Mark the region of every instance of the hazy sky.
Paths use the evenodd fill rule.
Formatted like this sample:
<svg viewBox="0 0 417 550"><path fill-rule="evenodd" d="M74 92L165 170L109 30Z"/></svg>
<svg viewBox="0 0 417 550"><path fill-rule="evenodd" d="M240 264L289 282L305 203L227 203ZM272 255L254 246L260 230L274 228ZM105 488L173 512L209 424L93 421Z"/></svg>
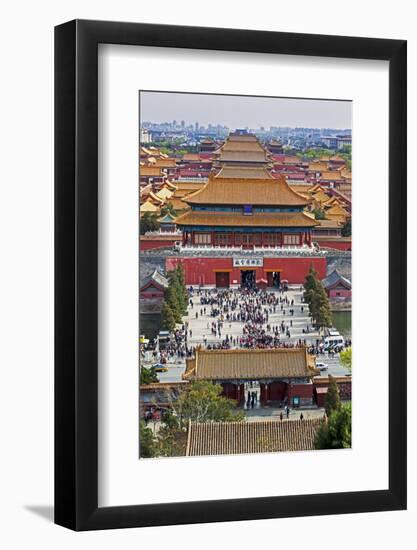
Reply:
<svg viewBox="0 0 417 550"><path fill-rule="evenodd" d="M351 114L352 102L346 101L254 97L248 96L232 96L155 92L140 92L140 117L142 121L163 122L175 120L179 122L183 119L187 125L197 122L206 127L209 123L226 125L231 129L248 127L253 128L276 126L287 126L294 127L298 126L322 128L351 128Z"/></svg>

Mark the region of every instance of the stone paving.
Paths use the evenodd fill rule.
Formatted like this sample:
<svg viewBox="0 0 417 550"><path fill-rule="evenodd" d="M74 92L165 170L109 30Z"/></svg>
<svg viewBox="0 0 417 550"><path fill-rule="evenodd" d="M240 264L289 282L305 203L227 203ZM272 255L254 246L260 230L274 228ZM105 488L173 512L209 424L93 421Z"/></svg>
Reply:
<svg viewBox="0 0 417 550"><path fill-rule="evenodd" d="M279 296L287 297L290 302L294 299L294 305L285 307L281 312L280 306L276 306L276 313L270 313L268 323L273 326L280 325L283 320L290 332L291 336L289 339L285 334L280 336L283 343L297 342L300 338L307 341L307 344L315 343L316 339L321 337L318 332L313 330L311 320L308 314L308 306L301 303L302 291L298 285L297 287L290 287L288 291L282 294L278 291L274 292ZM189 323L189 328L192 332L192 337L188 336L188 342L189 346L201 345L206 338L208 344L219 344L227 335L235 337L242 335L245 322L234 321L229 324L226 320L224 323L221 337L215 336L211 333L211 324L216 318L210 316L210 306L204 306L200 305L200 298L195 292L193 297L194 307L188 307L188 315L183 319ZM289 309L294 309L294 316L289 315ZM307 329L308 326L310 332L307 334L303 333L303 329ZM206 307L206 315L202 314L203 307ZM304 309L303 313L301 310L302 306ZM198 319L195 317L198 312ZM244 300L239 300L240 304Z"/></svg>

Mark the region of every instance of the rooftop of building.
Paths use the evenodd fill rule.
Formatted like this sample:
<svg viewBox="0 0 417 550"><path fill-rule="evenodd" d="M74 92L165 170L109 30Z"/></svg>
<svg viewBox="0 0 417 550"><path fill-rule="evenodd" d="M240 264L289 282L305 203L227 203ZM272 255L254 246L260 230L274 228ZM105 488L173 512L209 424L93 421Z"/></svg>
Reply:
<svg viewBox="0 0 417 550"><path fill-rule="evenodd" d="M246 422L230 422L190 423L188 428L186 454L188 456L197 456L278 452L305 451L314 449L314 441L318 430L324 421L321 417L301 420L265 420Z"/></svg>
<svg viewBox="0 0 417 550"><path fill-rule="evenodd" d="M351 289L351 281L344 277L335 269L332 273L331 273L324 279L322 281L324 288L329 289L340 284L341 284L347 288L347 289Z"/></svg>
<svg viewBox="0 0 417 550"><path fill-rule="evenodd" d="M162 171L161 167L153 166L140 166L139 171L139 172L140 177L156 177L164 175Z"/></svg>
<svg viewBox="0 0 417 550"><path fill-rule="evenodd" d="M202 189L190 195L185 199L188 204L247 205L304 206L306 206L309 201L290 187L283 176L268 179L252 178L223 178L211 176L206 184Z"/></svg>
<svg viewBox="0 0 417 550"><path fill-rule="evenodd" d="M245 379L252 380L290 378L310 378L320 373L315 367L315 358L307 353L307 348L297 348L257 349L206 350L198 348L195 353L195 357L186 361L186 369L183 375L183 379L196 380L240 380Z"/></svg>
<svg viewBox="0 0 417 550"><path fill-rule="evenodd" d="M254 213L250 215L246 215L242 212L218 212L196 211L190 210L176 218L176 224L182 226L216 226L235 227L239 226L254 227L314 227L319 224L313 217L304 212L279 212L269 213L271 212ZM183 200L187 201L187 197Z"/></svg>
<svg viewBox="0 0 417 550"><path fill-rule="evenodd" d="M253 179L272 179L271 175L265 167L261 166L257 167L245 166L230 166L226 164L222 167L220 171L215 177L222 178Z"/></svg>
<svg viewBox="0 0 417 550"><path fill-rule="evenodd" d="M167 278L157 269L156 268L153 272L148 275L143 277L140 281L140 286L142 290L142 288L154 283L158 286L164 289L168 287L169 282Z"/></svg>

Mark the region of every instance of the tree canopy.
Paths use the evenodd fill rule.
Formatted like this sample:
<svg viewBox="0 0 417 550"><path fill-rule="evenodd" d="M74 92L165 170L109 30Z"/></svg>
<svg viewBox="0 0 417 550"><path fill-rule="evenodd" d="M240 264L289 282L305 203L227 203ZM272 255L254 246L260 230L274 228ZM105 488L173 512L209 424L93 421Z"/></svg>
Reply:
<svg viewBox="0 0 417 550"><path fill-rule="evenodd" d="M145 212L140 220L140 234L142 235L148 232L153 231L158 231L160 225L157 219L158 215L154 213L149 212Z"/></svg>
<svg viewBox="0 0 417 550"><path fill-rule="evenodd" d="M140 383L141 385L145 385L159 382L159 380L156 372L154 367L147 368L142 366L140 370Z"/></svg>
<svg viewBox="0 0 417 550"><path fill-rule="evenodd" d="M337 384L333 376L329 376L329 385L325 400L325 407L326 413L328 417L332 414L332 412L340 410L341 406L339 391Z"/></svg>
<svg viewBox="0 0 417 550"><path fill-rule="evenodd" d="M161 327L163 330L174 331L176 324L176 319L172 310L169 304L164 300L161 307Z"/></svg>
<svg viewBox="0 0 417 550"><path fill-rule="evenodd" d="M209 381L196 381L189 384L188 388L181 394L175 405L178 417L182 423L190 421L199 422L224 421L222 422L235 421L243 421L244 415L241 411L237 412L235 410L236 402L221 395L222 393L222 387Z"/></svg>
<svg viewBox="0 0 417 550"><path fill-rule="evenodd" d="M342 405L339 410L333 411L326 421L322 425L317 432L315 440L315 449L332 449L351 448L351 404Z"/></svg>
<svg viewBox="0 0 417 550"><path fill-rule="evenodd" d="M350 372L352 368L352 349L353 348L349 347L340 352L339 357L340 355L340 360L343 366L347 368Z"/></svg>
<svg viewBox="0 0 417 550"><path fill-rule="evenodd" d="M140 458L151 458L157 455L157 450L153 435L152 430L146 426L145 420L141 420L139 430L140 428L140 438L139 442L140 452Z"/></svg>
<svg viewBox="0 0 417 550"><path fill-rule="evenodd" d="M317 273L311 265L304 284L304 300L308 303L310 312L316 326L321 327L326 327L331 326L332 322L330 303L325 290L321 282L318 278Z"/></svg>
<svg viewBox="0 0 417 550"><path fill-rule="evenodd" d="M352 229L351 224L351 218L347 219L344 225L342 226L341 233L342 236L347 237L351 236Z"/></svg>

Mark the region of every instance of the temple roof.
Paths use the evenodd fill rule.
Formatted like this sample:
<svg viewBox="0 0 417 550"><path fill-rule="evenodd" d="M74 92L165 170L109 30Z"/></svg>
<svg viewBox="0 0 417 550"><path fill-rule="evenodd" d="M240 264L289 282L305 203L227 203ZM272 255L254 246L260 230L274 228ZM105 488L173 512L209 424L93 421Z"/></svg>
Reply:
<svg viewBox="0 0 417 550"><path fill-rule="evenodd" d="M176 224L182 226L214 226L237 227L241 226L250 227L313 227L319 223L311 216L304 212L294 212L254 213L251 215L246 215L241 212L213 212L189 210L176 219Z"/></svg>
<svg viewBox="0 0 417 550"><path fill-rule="evenodd" d="M326 228L324 229L341 228L343 224L338 220L332 219L330 220L324 219L320 220L316 220L319 222L317 227L314 229Z"/></svg>
<svg viewBox="0 0 417 550"><path fill-rule="evenodd" d="M267 163L268 161L265 151L239 150L233 150L231 151L222 151L221 155L219 159L222 162L232 162L255 163Z"/></svg>
<svg viewBox="0 0 417 550"><path fill-rule="evenodd" d="M168 211L165 215L157 219L161 223L172 223L175 221L175 217L169 212Z"/></svg>
<svg viewBox="0 0 417 550"><path fill-rule="evenodd" d="M314 443L317 432L324 421L321 417L301 420L263 420L247 422L226 422L190 423L188 428L186 452L186 456L200 456L230 454L237 454L298 451L314 450Z"/></svg>
<svg viewBox="0 0 417 550"><path fill-rule="evenodd" d="M154 195L158 197L158 198L162 200L166 200L170 198L173 194L174 192L171 190L165 187L163 187Z"/></svg>
<svg viewBox="0 0 417 550"><path fill-rule="evenodd" d="M310 163L308 167L308 170L317 172L326 171L328 170L328 163L326 162L312 162L314 163Z"/></svg>
<svg viewBox="0 0 417 550"><path fill-rule="evenodd" d="M282 206L307 206L308 200L300 195L290 187L283 176L269 179L245 178L230 178L210 177L209 180L202 189L190 195L186 198L186 202L190 204L237 205L259 205Z"/></svg>
<svg viewBox="0 0 417 550"><path fill-rule="evenodd" d="M339 171L323 171L320 176L320 180L331 181L335 181L342 180L341 172Z"/></svg>
<svg viewBox="0 0 417 550"><path fill-rule="evenodd" d="M337 270L334 270L334 271L324 279L322 281L323 287L327 289L339 285L337 284L341 284L350 290L352 285L351 284L350 280L349 280L341 275Z"/></svg>
<svg viewBox="0 0 417 550"><path fill-rule="evenodd" d="M280 348L276 349L240 349L220 350L208 351L197 348L194 359L186 359L186 369L183 375L183 379L198 380L239 380L246 379L253 380L287 378L309 378L320 373L315 367L315 357L308 354L307 348Z"/></svg>
<svg viewBox="0 0 417 550"><path fill-rule="evenodd" d="M160 176L164 175L161 168L160 167L148 166L140 166L139 172L140 176L141 177L156 176Z"/></svg>
<svg viewBox="0 0 417 550"><path fill-rule="evenodd" d="M147 201L143 203L140 207L140 213L151 212L159 212L159 207L156 206L151 202L147 200Z"/></svg>
<svg viewBox="0 0 417 550"><path fill-rule="evenodd" d="M156 269L152 272L152 273L143 279L140 283L140 288L141 290L150 285L151 284L155 284L161 288L164 289L168 287L169 282L167 278Z"/></svg>
<svg viewBox="0 0 417 550"><path fill-rule="evenodd" d="M346 216L350 216L350 213L346 210L339 204L330 207L326 212L326 216L330 216L334 215L339 216L337 215Z"/></svg>
<svg viewBox="0 0 417 550"><path fill-rule="evenodd" d="M226 163L222 168L216 177L219 178L231 178L246 179L250 178L259 179L272 179L272 177L266 168L262 167L263 166L258 167L232 166L228 166Z"/></svg>
<svg viewBox="0 0 417 550"><path fill-rule="evenodd" d="M177 166L177 162L176 159L172 158L166 158L168 159L163 158L159 158L155 160L155 166L162 168L168 168L172 167L173 168Z"/></svg>
<svg viewBox="0 0 417 550"><path fill-rule="evenodd" d="M269 159L269 153L263 146L255 135L251 134L230 134L224 144L215 152L218 156L218 161L223 162L261 163L267 163Z"/></svg>

